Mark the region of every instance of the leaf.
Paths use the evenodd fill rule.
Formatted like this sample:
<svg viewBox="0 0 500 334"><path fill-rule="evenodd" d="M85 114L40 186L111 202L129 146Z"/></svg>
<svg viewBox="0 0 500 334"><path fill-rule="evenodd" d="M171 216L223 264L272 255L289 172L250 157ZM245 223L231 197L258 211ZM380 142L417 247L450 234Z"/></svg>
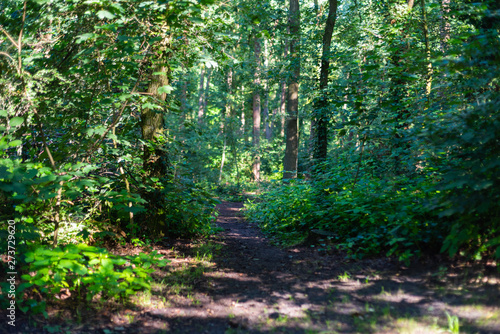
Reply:
<svg viewBox="0 0 500 334"><path fill-rule="evenodd" d="M15 127L21 125L24 121L25 120L21 117L13 117L10 121L10 123L9 121L10 126Z"/></svg>
<svg viewBox="0 0 500 334"><path fill-rule="evenodd" d="M203 20L197 17L190 17L187 19L193 23L198 24L203 24L204 22Z"/></svg>
<svg viewBox="0 0 500 334"><path fill-rule="evenodd" d="M106 10L99 10L101 11L97 12L97 16L101 19L112 19L116 16L115 15Z"/></svg>
<svg viewBox="0 0 500 334"><path fill-rule="evenodd" d="M92 33L87 33L77 36L77 38L75 42L78 44L82 43L87 40L90 39L94 39L94 38L99 35Z"/></svg>
<svg viewBox="0 0 500 334"><path fill-rule="evenodd" d="M38 260L33 263L34 266L39 267L44 267L49 265L50 264L50 260L48 259L40 259L42 260Z"/></svg>
<svg viewBox="0 0 500 334"><path fill-rule="evenodd" d="M22 141L20 140L15 140L8 143L10 144L7 144L11 147L16 147L22 145Z"/></svg>
<svg viewBox="0 0 500 334"><path fill-rule="evenodd" d="M500 236L489 240L485 245L487 247L495 246L496 245L500 245Z"/></svg>
<svg viewBox="0 0 500 334"><path fill-rule="evenodd" d="M24 256L26 256L25 261L25 262L29 263L34 261L34 254L33 252L29 252Z"/></svg>
<svg viewBox="0 0 500 334"><path fill-rule="evenodd" d="M166 85L158 88L158 93L161 94L165 93L166 94L170 94L174 89L173 87L169 85Z"/></svg>

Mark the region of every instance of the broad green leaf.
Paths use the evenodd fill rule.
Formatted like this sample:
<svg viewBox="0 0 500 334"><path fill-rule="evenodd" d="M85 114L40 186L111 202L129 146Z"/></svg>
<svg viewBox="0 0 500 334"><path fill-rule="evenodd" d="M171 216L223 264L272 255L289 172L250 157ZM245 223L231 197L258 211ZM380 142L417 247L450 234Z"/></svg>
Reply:
<svg viewBox="0 0 500 334"><path fill-rule="evenodd" d="M86 34L79 35L77 36L76 43L78 44L82 43L87 40L89 39L93 39L98 35L94 33L84 33Z"/></svg>
<svg viewBox="0 0 500 334"><path fill-rule="evenodd" d="M160 94L167 93L165 94L170 94L174 89L173 87L169 85L166 85L158 88L158 93Z"/></svg>
<svg viewBox="0 0 500 334"><path fill-rule="evenodd" d="M106 10L101 10L97 12L97 16L101 19L112 19L116 16L110 12Z"/></svg>
<svg viewBox="0 0 500 334"><path fill-rule="evenodd" d="M16 147L22 145L22 141L20 140L16 140L9 142L9 146L12 147Z"/></svg>
<svg viewBox="0 0 500 334"><path fill-rule="evenodd" d="M21 125L24 121L25 120L21 117L12 117L14 118L10 119L10 123L9 121L10 126L15 127Z"/></svg>

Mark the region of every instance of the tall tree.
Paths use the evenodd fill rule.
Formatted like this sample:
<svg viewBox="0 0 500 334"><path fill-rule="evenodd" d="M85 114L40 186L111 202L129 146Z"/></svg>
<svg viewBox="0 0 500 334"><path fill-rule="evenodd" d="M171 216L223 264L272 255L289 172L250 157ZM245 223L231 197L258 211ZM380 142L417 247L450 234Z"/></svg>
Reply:
<svg viewBox="0 0 500 334"><path fill-rule="evenodd" d="M284 167L283 180L297 177L299 139L298 126L299 85L300 69L300 12L298 0L289 0L289 14L290 40L290 62L292 67L291 76L288 85L288 97L286 128L286 146L284 160Z"/></svg>
<svg viewBox="0 0 500 334"><path fill-rule="evenodd" d="M325 27L323 38L323 48L321 60L319 83L320 96L316 102L314 110L314 115L311 129L314 139L314 158L320 160L325 160L327 155L328 139L328 98L327 91L330 60L330 52L331 42L337 14L338 0L329 0L329 11Z"/></svg>
<svg viewBox="0 0 500 334"><path fill-rule="evenodd" d="M254 81L253 104L252 111L253 109L253 146L255 151L253 163L252 168L254 179L256 182L260 181L260 157L259 153L260 143L260 134L261 112L261 105L260 86L261 82L260 75L261 62L260 58L261 50L260 40L256 37L254 39L254 50L255 64Z"/></svg>
<svg viewBox="0 0 500 334"><path fill-rule="evenodd" d="M427 67L426 80L426 93L429 104L429 96L431 92L432 80L432 76L433 70L431 60L431 54L429 42L429 38L427 18L426 7L425 0L421 0L422 19L422 23L424 35L425 50L426 56Z"/></svg>
<svg viewBox="0 0 500 334"><path fill-rule="evenodd" d="M170 69L168 65L168 61L169 53L165 50L169 50L170 41L165 37L159 48L158 54L152 62L149 84L147 94L161 101L165 101L167 96L168 86L170 82L169 77ZM141 128L143 140L154 142L162 135L163 131L164 121L163 112L159 112L150 108L145 108L141 113ZM144 149L144 168L151 176L162 176L167 174L168 161L167 152L163 151L159 146L155 146L154 152L147 144Z"/></svg>
<svg viewBox="0 0 500 334"><path fill-rule="evenodd" d="M199 93L198 102L198 122L200 125L203 121L204 113L205 113L204 108L205 108L204 97L205 90L204 88L204 84L205 68L203 64L201 69L200 76Z"/></svg>
<svg viewBox="0 0 500 334"><path fill-rule="evenodd" d="M263 109L265 129L265 136L268 141L270 141L272 136L272 125L270 116L269 111L269 80L267 74L266 76L264 87L264 105ZM268 51L267 40L264 40L264 73L267 73L269 66L269 55Z"/></svg>

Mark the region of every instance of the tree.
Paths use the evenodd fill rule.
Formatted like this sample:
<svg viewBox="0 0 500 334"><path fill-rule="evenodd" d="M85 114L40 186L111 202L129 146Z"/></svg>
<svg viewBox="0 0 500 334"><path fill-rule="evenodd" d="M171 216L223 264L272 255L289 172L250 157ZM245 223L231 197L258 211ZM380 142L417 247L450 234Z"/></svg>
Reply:
<svg viewBox="0 0 500 334"><path fill-rule="evenodd" d="M148 89L147 94L161 101L166 101L167 96L167 92L170 88L170 82L169 78L170 70L168 66L168 60L169 54L166 50L171 46L168 38L164 37L161 45L158 51L154 53L152 63ZM151 108L145 108L141 113L141 126L142 138L147 142L158 142L163 134L164 118L162 112ZM156 177L168 175L168 159L167 152L158 145L152 146L146 145L144 148L144 168L150 175Z"/></svg>
<svg viewBox="0 0 500 334"><path fill-rule="evenodd" d="M260 89L261 81L260 77L261 63L260 56L261 58L261 46L258 38L254 36L254 52L255 60L254 85L252 112L253 118L253 143L255 154L253 163L252 168L254 179L256 182L260 181L260 156L258 152L260 147L260 134L261 112L261 102Z"/></svg>
<svg viewBox="0 0 500 334"><path fill-rule="evenodd" d="M299 86L300 68L300 12L298 0L289 0L289 7L290 47L290 57L291 75L288 82L287 102L286 137L286 146L283 167L284 167L283 180L297 177L299 136L298 129Z"/></svg>
<svg viewBox="0 0 500 334"><path fill-rule="evenodd" d="M321 60L321 65L319 81L319 87L320 95L315 105L311 129L314 135L314 158L321 161L325 160L327 155L328 139L328 98L327 93L328 79L330 60L329 62L331 41L335 25L337 9L338 4L337 0L329 0L329 11L325 27L323 38L323 50Z"/></svg>

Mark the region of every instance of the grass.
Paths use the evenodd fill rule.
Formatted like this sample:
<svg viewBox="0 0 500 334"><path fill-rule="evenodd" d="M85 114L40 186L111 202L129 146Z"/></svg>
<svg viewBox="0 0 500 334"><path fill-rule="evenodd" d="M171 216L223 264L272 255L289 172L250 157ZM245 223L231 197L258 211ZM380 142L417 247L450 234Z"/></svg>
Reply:
<svg viewBox="0 0 500 334"><path fill-rule="evenodd" d="M343 272L345 273L338 276L338 280L340 280L342 282L346 282L351 279L351 277L349 273L347 272Z"/></svg>
<svg viewBox="0 0 500 334"><path fill-rule="evenodd" d="M449 330L451 334L459 334L460 330L459 319L457 316L450 315L446 310L446 314L448 322L448 330Z"/></svg>

